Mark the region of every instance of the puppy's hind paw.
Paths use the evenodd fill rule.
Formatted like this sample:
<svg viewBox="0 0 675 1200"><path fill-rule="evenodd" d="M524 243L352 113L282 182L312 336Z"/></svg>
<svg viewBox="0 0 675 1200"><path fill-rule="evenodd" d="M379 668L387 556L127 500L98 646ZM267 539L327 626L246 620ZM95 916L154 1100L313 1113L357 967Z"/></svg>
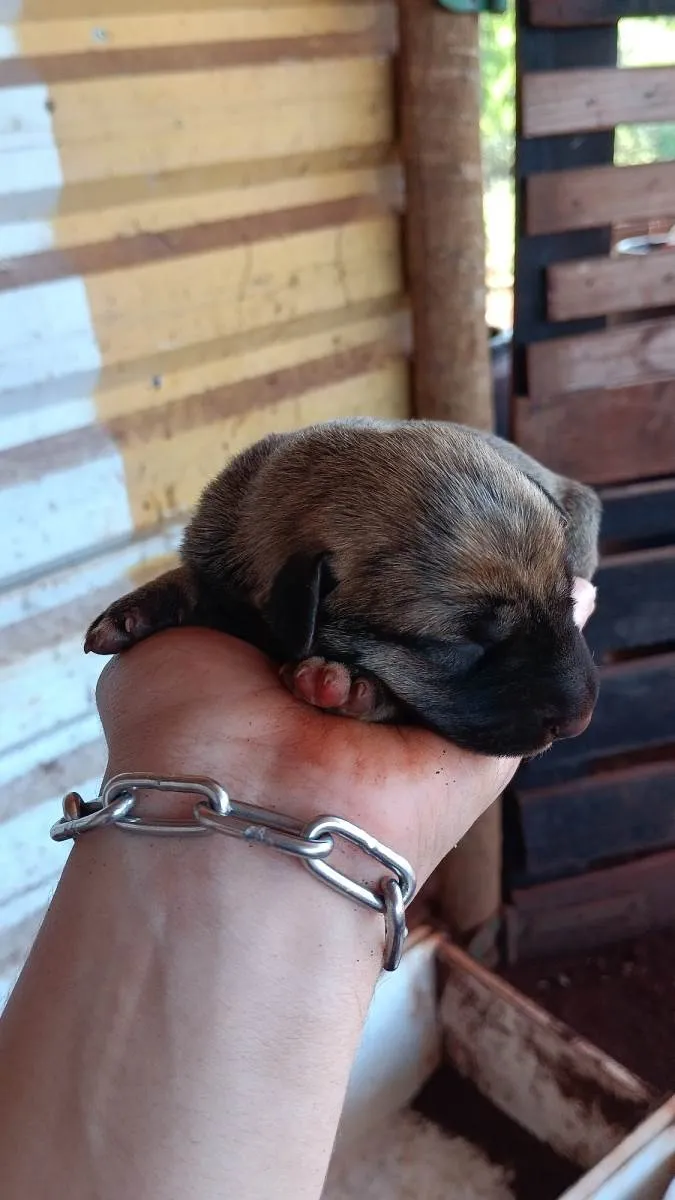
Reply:
<svg viewBox="0 0 675 1200"><path fill-rule="evenodd" d="M360 677L353 678L350 671L345 665L316 657L307 659L296 665L287 664L280 670L281 677L293 695L311 705L340 715L363 719L372 718L378 706L377 688L373 681Z"/></svg>

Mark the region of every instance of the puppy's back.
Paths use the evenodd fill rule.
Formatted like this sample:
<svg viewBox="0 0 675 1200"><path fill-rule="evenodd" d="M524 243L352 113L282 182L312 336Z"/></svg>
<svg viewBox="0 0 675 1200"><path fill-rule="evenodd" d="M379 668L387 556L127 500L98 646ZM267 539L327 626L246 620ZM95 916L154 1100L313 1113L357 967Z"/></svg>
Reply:
<svg viewBox="0 0 675 1200"><path fill-rule="evenodd" d="M276 575L291 555L330 551L339 585L339 604L351 612L366 611L371 619L389 619L392 604L409 606L415 627L438 624L443 605L465 602L470 594L512 592L514 588L544 597L564 586L565 522L541 479L534 481L521 468L517 454L501 453L498 444L463 426L422 421L389 422L365 419L324 423L290 434L273 436L238 458L206 491L185 540L186 559L214 563L235 576L256 605L264 604Z"/></svg>

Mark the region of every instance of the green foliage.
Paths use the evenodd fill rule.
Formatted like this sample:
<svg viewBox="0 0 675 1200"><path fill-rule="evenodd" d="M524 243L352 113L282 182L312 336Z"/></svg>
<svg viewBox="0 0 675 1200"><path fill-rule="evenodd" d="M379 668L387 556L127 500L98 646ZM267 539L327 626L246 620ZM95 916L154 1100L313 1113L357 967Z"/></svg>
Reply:
<svg viewBox="0 0 675 1200"><path fill-rule="evenodd" d="M495 182L509 178L513 165L515 138L515 24L513 9L502 15L484 15L480 21L480 43L482 78L482 105L481 128L486 184L489 188Z"/></svg>
<svg viewBox="0 0 675 1200"><path fill-rule="evenodd" d="M675 21L668 17L647 18L621 20L619 26L619 64L625 68L646 65L672 65L675 60ZM662 160L675 159L675 125L665 124L622 126L616 129L615 148L615 160L617 164L624 165L643 163Z"/></svg>
<svg viewBox="0 0 675 1200"><path fill-rule="evenodd" d="M483 15L480 21L482 83L483 93L481 127L486 188L509 177L512 169L515 137L515 4L511 3L509 12L503 15ZM672 65L675 61L675 19L667 17L623 20L619 24L619 61L622 66L657 65ZM675 159L675 124L653 124L636 126L622 126L617 129L615 160L620 165Z"/></svg>
<svg viewBox="0 0 675 1200"><path fill-rule="evenodd" d="M675 127L671 124L654 125L622 126L617 128L615 138L615 162L619 165L628 165L675 159Z"/></svg>

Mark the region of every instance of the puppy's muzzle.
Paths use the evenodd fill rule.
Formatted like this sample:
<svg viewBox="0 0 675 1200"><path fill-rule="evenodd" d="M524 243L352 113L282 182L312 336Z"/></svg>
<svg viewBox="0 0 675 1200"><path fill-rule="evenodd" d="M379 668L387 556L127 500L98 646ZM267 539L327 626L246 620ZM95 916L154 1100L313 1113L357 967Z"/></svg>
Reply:
<svg viewBox="0 0 675 1200"><path fill-rule="evenodd" d="M587 713L582 716L563 721L558 724L553 724L550 730L550 737L552 741L577 737L584 733L590 724L593 715L594 705L591 705Z"/></svg>

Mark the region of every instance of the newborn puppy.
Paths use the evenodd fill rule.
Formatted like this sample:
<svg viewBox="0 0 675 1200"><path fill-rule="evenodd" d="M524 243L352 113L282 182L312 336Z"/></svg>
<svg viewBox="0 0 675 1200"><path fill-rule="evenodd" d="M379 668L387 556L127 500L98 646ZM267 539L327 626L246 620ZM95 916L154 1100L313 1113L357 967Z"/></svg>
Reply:
<svg viewBox="0 0 675 1200"><path fill-rule="evenodd" d="M295 695L319 707L366 720L422 724L463 748L490 755L529 756L546 748L556 739L580 734L588 725L597 699L598 677L586 644L574 621L574 580L591 580L596 568L600 502L592 490L551 473L508 442L454 424L419 421L382 422L368 419L328 422L284 435L272 434L243 452L206 488L183 537L180 566L114 603L90 625L84 650L113 654L164 628L181 625L209 626L248 640L282 665L282 676Z"/></svg>

